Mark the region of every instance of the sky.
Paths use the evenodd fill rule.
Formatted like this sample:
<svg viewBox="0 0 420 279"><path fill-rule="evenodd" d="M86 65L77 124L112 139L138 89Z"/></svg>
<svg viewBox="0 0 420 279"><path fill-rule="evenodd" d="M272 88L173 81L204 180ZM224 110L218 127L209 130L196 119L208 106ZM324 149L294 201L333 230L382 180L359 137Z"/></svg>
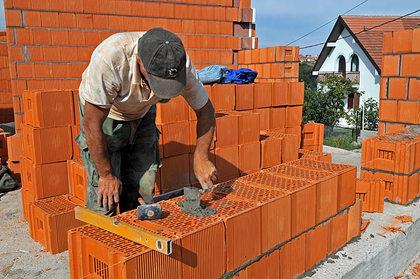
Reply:
<svg viewBox="0 0 420 279"><path fill-rule="evenodd" d="M256 21L257 35L259 38L259 47L263 47L279 45L286 45L301 36L307 33L329 21L336 18L341 14L364 1L361 0L291 0L253 0L252 5L256 10ZM349 15L395 15L400 16L415 10L420 9L420 0L367 0L369 1L349 13ZM335 20L328 25L307 37L293 44L295 45L305 46L324 42L328 36L335 22ZM0 0L0 28L5 28L5 23L3 1ZM318 47L306 49L301 51L302 54L319 54L322 46ZM420 12L415 15L420 17Z"/></svg>
<svg viewBox="0 0 420 279"><path fill-rule="evenodd" d="M259 47L263 47L279 45L286 45L294 40L344 13L364 1L360 0L294 0L290 1L278 0L253 0L252 5L256 10L256 22L257 36L259 39ZM415 10L420 9L420 0L369 0L369 1L347 14L350 15L393 15L400 16ZM307 37L293 44L295 45L304 46L325 42L335 22L335 21ZM302 49L301 54L318 54L321 50L322 46L303 50ZM420 17L420 12L415 15Z"/></svg>

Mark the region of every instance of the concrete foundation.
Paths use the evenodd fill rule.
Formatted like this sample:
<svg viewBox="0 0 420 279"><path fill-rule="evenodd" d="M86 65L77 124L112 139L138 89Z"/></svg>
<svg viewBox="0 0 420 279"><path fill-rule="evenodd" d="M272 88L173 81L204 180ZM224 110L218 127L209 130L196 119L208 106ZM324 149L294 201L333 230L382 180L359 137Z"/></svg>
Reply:
<svg viewBox="0 0 420 279"><path fill-rule="evenodd" d="M328 259L312 271L304 275L303 278L318 278L322 279L329 278L361 278L366 279L375 278L393 278L398 275L403 274L410 262L418 258L420 251L420 201L418 200L410 205L406 206L397 205L386 202L385 205L384 213L364 213L362 218L370 220L370 224L367 229L358 240L354 241L346 246ZM402 223L394 218L397 216L411 216L414 222ZM395 232L385 229L387 227L401 228L400 231Z"/></svg>

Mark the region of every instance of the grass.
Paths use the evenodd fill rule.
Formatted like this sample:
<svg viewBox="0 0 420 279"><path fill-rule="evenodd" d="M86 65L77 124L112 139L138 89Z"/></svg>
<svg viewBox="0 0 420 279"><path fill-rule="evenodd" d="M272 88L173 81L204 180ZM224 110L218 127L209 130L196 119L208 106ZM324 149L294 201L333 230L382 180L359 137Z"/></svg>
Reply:
<svg viewBox="0 0 420 279"><path fill-rule="evenodd" d="M324 139L324 144L328 146L334 147L347 150L352 150L361 148L361 144L360 144L353 142L353 141L351 136L344 135L340 135L342 136L334 136L327 138Z"/></svg>

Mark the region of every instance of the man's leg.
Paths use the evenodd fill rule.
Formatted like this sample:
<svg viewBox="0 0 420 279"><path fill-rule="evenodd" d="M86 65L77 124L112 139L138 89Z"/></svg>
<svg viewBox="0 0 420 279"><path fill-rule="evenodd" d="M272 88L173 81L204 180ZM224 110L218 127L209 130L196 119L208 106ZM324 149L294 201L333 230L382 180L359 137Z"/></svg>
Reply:
<svg viewBox="0 0 420 279"><path fill-rule="evenodd" d="M87 145L83 127L84 109L82 105L80 105L80 133L76 139L80 149L81 155L88 178L87 193L86 202L87 200L87 208L93 210L102 214L111 216L116 214L116 206L108 210L98 205L97 201L98 197L98 184L99 176L94 163L92 159ZM103 125L103 130L106 135L108 146L110 161L113 172L114 175L121 179L121 150L128 142L130 129L128 125L120 123L111 119L107 118Z"/></svg>
<svg viewBox="0 0 420 279"><path fill-rule="evenodd" d="M136 208L138 204L138 198L140 197L147 203L153 203L153 193L157 171L160 165L158 139L158 135L155 120L156 110L153 106L148 113L143 118L140 123L134 138L134 142L126 147L122 150L122 166L121 173L123 186L123 190L121 196L120 208L122 212Z"/></svg>

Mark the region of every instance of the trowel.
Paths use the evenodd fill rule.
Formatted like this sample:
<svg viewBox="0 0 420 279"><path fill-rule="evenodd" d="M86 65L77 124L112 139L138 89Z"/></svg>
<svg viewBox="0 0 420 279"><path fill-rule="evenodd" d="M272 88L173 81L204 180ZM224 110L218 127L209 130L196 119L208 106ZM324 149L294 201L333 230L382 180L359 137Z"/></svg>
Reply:
<svg viewBox="0 0 420 279"><path fill-rule="evenodd" d="M209 192L209 190L204 190L189 186L181 189L157 196L153 198L153 204L139 205L137 208L137 216L139 220L153 220L162 218L163 214L161 206L158 202L169 199L184 195L184 200L179 202L178 203L182 210L187 213L196 216L206 216L213 215L217 212L215 209L207 207L207 208L202 207L201 202L201 195L204 193Z"/></svg>

